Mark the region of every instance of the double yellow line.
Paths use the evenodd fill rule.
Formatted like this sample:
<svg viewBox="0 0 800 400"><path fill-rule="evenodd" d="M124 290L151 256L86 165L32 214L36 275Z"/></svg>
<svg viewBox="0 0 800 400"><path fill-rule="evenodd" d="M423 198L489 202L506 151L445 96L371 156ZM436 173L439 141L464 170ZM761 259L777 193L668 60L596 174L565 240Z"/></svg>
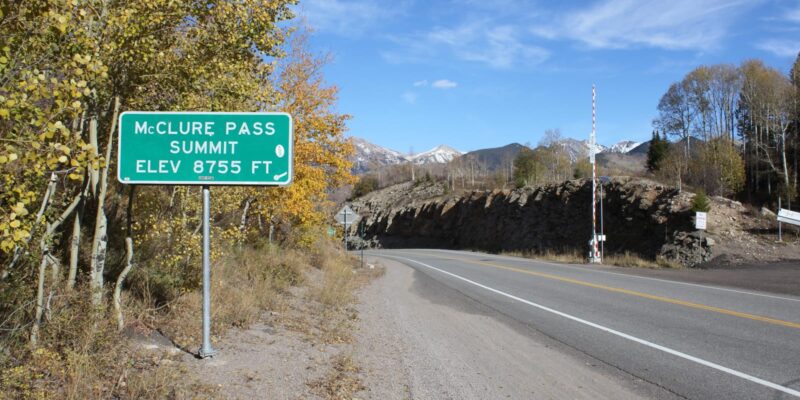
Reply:
<svg viewBox="0 0 800 400"><path fill-rule="evenodd" d="M556 275L517 268L489 262L458 258L437 256L426 254L428 256L441 259L464 262L479 265L516 272L539 277L612 292L683 306L737 317L791 328L800 329L800 323L793 322L736 311L717 307L660 296L626 289L608 286Z"/></svg>

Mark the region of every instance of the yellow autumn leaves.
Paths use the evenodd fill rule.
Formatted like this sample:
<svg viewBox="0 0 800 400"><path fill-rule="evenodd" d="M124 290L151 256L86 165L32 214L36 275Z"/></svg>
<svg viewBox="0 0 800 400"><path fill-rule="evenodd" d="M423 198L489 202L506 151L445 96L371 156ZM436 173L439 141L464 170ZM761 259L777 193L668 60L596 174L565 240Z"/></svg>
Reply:
<svg viewBox="0 0 800 400"><path fill-rule="evenodd" d="M325 223L328 213L327 195L335 187L352 182L348 158L353 150L344 137L348 116L336 112L337 89L325 85L320 71L323 63L307 51L301 34L287 46L288 28L279 25L293 16L288 6L295 1L242 0L234 2L183 0L143 0L123 3L97 0L25 0L2 8L0 19L15 20L15 24L0 24L0 179L0 266L16 248L26 248L31 237L42 233L41 225L56 220L77 195L87 192L86 204L96 204L97 173L107 165L113 177L116 160L105 158L114 121L112 99L119 98L124 110L241 111L287 111L295 118L295 180L288 188L214 188L215 218L236 223L220 223L216 232L233 241L265 236L271 225L297 230L309 229ZM157 250L168 243L173 255L158 259L176 268L196 256L199 215L199 193L191 188L147 187L136 190L134 231L138 248ZM117 210L125 208L125 188L111 179L105 208ZM53 173L57 177L52 199L46 205L39 225L33 213L15 211L21 203L26 210L40 207ZM123 229L120 212L109 219L109 230L118 232ZM55 240L69 240L69 234L60 234ZM94 221L86 220L81 225L91 227ZM91 240L91 234L79 240Z"/></svg>

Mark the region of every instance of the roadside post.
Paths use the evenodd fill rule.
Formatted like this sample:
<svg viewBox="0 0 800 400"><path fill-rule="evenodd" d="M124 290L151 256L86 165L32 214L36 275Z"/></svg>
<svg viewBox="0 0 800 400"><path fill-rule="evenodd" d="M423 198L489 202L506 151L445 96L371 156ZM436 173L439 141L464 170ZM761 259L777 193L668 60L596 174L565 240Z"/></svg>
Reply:
<svg viewBox="0 0 800 400"><path fill-rule="evenodd" d="M603 207L604 199L603 185L611 181L608 176L601 176L600 179L601 182L600 187L600 234L601 238L600 245L601 243L600 251L601 259L604 258L604 245L606 241L606 237L604 227L604 211Z"/></svg>
<svg viewBox="0 0 800 400"><path fill-rule="evenodd" d="M203 282L202 317L202 343L198 353L200 358L212 357L216 353L211 344L211 288L210 233L211 211L210 186L285 186L291 183L293 176L293 150L292 117L286 113L246 112L133 112L123 112L119 118L117 180L123 184L150 185L194 185L202 187L203 208L202 213L202 278Z"/></svg>
<svg viewBox="0 0 800 400"><path fill-rule="evenodd" d="M339 212L335 216L336 221L343 225L344 239L344 248L346 252L348 250L347 233L349 226L357 222L360 216L347 205L345 204Z"/></svg>
<svg viewBox="0 0 800 400"><path fill-rule="evenodd" d="M782 242L782 222L779 217L778 220L778 242ZM781 209L782 211L781 199L779 196L778 201L778 206L779 214Z"/></svg>
<svg viewBox="0 0 800 400"><path fill-rule="evenodd" d="M363 224L361 224L360 227L360 234L361 242L360 247L361 265L362 270L364 267L364 256L365 238L365 234L364 230L365 228Z"/></svg>
<svg viewBox="0 0 800 400"><path fill-rule="evenodd" d="M597 168L595 151L596 143L596 88L594 84L592 86L592 128L590 137L589 154L592 171L591 216L592 214L592 233L590 243L589 263L602 263L602 257L599 248L599 241L597 229Z"/></svg>

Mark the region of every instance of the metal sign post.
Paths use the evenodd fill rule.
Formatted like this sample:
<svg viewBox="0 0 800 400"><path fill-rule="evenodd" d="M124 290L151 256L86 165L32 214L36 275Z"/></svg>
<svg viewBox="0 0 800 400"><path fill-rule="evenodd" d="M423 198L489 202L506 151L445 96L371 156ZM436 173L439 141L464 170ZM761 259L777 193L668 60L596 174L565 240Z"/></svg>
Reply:
<svg viewBox="0 0 800 400"><path fill-rule="evenodd" d="M362 270L364 267L364 254L365 240L364 227L363 223L360 227L360 234L361 242L360 247L361 265Z"/></svg>
<svg viewBox="0 0 800 400"><path fill-rule="evenodd" d="M348 248L347 235L347 231L349 226L357 222L361 217L347 205L344 205L343 207L335 216L336 221L343 225L344 239L344 246L346 252Z"/></svg>
<svg viewBox="0 0 800 400"><path fill-rule="evenodd" d="M778 217L778 242L782 242L782 222L780 216L780 212L782 209L781 199L779 196L778 201L778 212L779 210Z"/></svg>
<svg viewBox="0 0 800 400"><path fill-rule="evenodd" d="M203 236L202 265L203 294L202 305L202 344L197 354L202 358L208 358L216 353L211 344L211 332L210 185L284 186L291 183L293 176L293 144L291 115L284 113L171 112L134 112L121 113L119 120L117 179L123 184L180 185L202 185L203 206L202 219Z"/></svg>
<svg viewBox="0 0 800 400"><path fill-rule="evenodd" d="M211 309L210 292L211 288L210 245L210 189L208 185L204 185L202 190L203 194L203 245L202 256L203 272L202 270L203 280L202 323L202 346L198 355L202 358L212 357L216 352L212 347L211 342Z"/></svg>

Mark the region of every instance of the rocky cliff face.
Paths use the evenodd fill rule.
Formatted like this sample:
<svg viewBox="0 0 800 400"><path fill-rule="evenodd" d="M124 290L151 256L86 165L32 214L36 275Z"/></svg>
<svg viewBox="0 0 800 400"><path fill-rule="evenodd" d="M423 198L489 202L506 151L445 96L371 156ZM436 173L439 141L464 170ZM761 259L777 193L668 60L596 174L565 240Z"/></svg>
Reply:
<svg viewBox="0 0 800 400"><path fill-rule="evenodd" d="M427 247L471 249L490 251L576 251L588 253L588 242L591 236L591 181L573 180L562 184L511 190L479 191L456 195L448 195L442 186L435 184L402 184L372 193L353 202L353 207L363 218L360 223L365 231L366 239L383 247ZM692 214L689 210L690 194L681 194L676 189L642 179L616 178L603 184L604 198L604 226L607 237L606 252L615 253L629 251L651 259L659 255L666 244L676 254L672 257L680 261L680 250L676 252L674 244L681 232L692 231Z"/></svg>

